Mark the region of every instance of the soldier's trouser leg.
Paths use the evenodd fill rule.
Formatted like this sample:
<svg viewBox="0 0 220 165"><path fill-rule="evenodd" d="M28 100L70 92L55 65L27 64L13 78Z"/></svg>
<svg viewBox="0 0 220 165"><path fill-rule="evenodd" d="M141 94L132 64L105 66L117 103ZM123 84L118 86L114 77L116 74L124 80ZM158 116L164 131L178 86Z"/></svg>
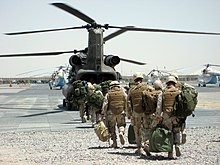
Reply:
<svg viewBox="0 0 220 165"><path fill-rule="evenodd" d="M143 128L142 132L143 136L142 134L143 138L143 146L144 150L149 157L151 155L149 151L149 142L151 127L152 123L152 119L150 115L148 115L144 114L143 119Z"/></svg>
<svg viewBox="0 0 220 165"><path fill-rule="evenodd" d="M80 115L82 122L85 123L86 122L85 113L85 104L84 103L80 103L79 105Z"/></svg>
<svg viewBox="0 0 220 165"><path fill-rule="evenodd" d="M89 112L91 113L89 113L91 117L91 121L92 125L92 127L95 123L96 116L94 107L89 107Z"/></svg>
<svg viewBox="0 0 220 165"><path fill-rule="evenodd" d="M125 131L126 122L125 121L125 114L120 114L116 116L117 125L119 134L120 141L123 146L125 143L124 137Z"/></svg>
<svg viewBox="0 0 220 165"><path fill-rule="evenodd" d="M111 136L111 138L113 142L112 147L117 147L117 138L115 129L116 125L116 116L112 114L109 114L107 117L108 124L109 132Z"/></svg>
<svg viewBox="0 0 220 165"><path fill-rule="evenodd" d="M95 120L97 124L99 120L100 121L101 120L100 116L101 114L101 110L96 108L95 109Z"/></svg>
<svg viewBox="0 0 220 165"><path fill-rule="evenodd" d="M163 117L162 125L163 123L169 130L173 131L173 121L172 123L173 119L174 118L170 117L170 115L168 113L164 112L162 117ZM172 159L173 157L173 152L168 152L168 158Z"/></svg>
<svg viewBox="0 0 220 165"><path fill-rule="evenodd" d="M185 118L181 120L181 131L180 129L182 138L181 140L181 143L184 144L186 143L186 128L185 130L186 126L186 118Z"/></svg>
<svg viewBox="0 0 220 165"><path fill-rule="evenodd" d="M179 149L180 141L180 132L181 128L177 125L176 124L176 128L174 124L173 129L174 142L176 154L177 157L181 156L180 147Z"/></svg>
<svg viewBox="0 0 220 165"><path fill-rule="evenodd" d="M142 133L141 129L142 125L142 117L141 115L139 116L133 116L133 125L134 123L133 127L135 135L135 137L138 149L139 149L143 146L141 145L142 139Z"/></svg>

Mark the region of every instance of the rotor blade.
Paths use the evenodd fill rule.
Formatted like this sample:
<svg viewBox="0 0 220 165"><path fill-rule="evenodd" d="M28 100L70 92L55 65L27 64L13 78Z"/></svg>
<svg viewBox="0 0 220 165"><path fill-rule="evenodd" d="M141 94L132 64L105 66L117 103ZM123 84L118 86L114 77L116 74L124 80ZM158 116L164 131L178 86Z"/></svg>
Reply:
<svg viewBox="0 0 220 165"><path fill-rule="evenodd" d="M62 52L48 52L34 53L28 53L16 54L12 54L0 55L0 57L22 57L37 56L47 56L60 55L66 53L74 53L74 51L64 51Z"/></svg>
<svg viewBox="0 0 220 165"><path fill-rule="evenodd" d="M121 29L117 31L113 33L112 33L109 35L103 38L105 39L103 39L104 41L105 42L123 33L127 31L127 29ZM128 27L135 27L133 26L125 26Z"/></svg>
<svg viewBox="0 0 220 165"><path fill-rule="evenodd" d="M122 58L119 59L122 61L123 61L136 64L141 65L146 65L146 63L136 61Z"/></svg>
<svg viewBox="0 0 220 165"><path fill-rule="evenodd" d="M121 58L119 57L121 61L132 63L140 65L146 65L146 63L136 61L128 59ZM109 55L103 55L105 57ZM114 56L118 56L116 55L111 55Z"/></svg>
<svg viewBox="0 0 220 165"><path fill-rule="evenodd" d="M216 33L204 32L188 31L174 30L158 29L145 28L129 27L112 26L111 26L108 26L108 28L115 28L126 29L128 31L136 31L151 32L159 32L172 33L176 33L191 34L199 34L214 35L220 35L220 33Z"/></svg>
<svg viewBox="0 0 220 165"><path fill-rule="evenodd" d="M220 65L212 64L208 64L205 66L213 66L220 67Z"/></svg>
<svg viewBox="0 0 220 165"><path fill-rule="evenodd" d="M60 31L67 30L78 29L86 28L83 26L79 26L81 27L76 27L62 28L52 29L42 30L28 31L24 32L20 32L6 33L3 34L7 35L19 35L26 34L41 33L45 32Z"/></svg>
<svg viewBox="0 0 220 165"><path fill-rule="evenodd" d="M53 5L73 15L86 22L90 24L94 23L96 21L94 20L88 16L84 14L78 10L63 3L51 3L51 5Z"/></svg>
<svg viewBox="0 0 220 165"><path fill-rule="evenodd" d="M122 58L119 57L121 61L127 62L140 65L146 65L146 63L136 61L128 59ZM103 55L104 57L108 55ZM114 54L113 56L115 56Z"/></svg>
<svg viewBox="0 0 220 165"><path fill-rule="evenodd" d="M48 70L48 68L43 68L45 69L38 69L34 70L21 73L17 74L16 75L16 76L23 75L31 73L40 71L44 70Z"/></svg>

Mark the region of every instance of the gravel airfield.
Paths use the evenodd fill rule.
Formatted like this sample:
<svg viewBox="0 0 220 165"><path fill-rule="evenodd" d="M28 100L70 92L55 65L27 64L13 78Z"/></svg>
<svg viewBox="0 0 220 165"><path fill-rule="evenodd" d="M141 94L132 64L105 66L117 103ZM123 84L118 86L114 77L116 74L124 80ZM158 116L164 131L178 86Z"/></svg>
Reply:
<svg viewBox="0 0 220 165"><path fill-rule="evenodd" d="M187 143L181 146L181 156L172 160L167 159L167 153L152 153L151 157L143 155L141 156L135 155L135 145L128 144L127 137L127 131L126 134L126 142L124 146L119 146L117 149L109 148L109 143L99 141L90 122L87 123L81 123L80 127L76 127L72 130L42 131L15 131L0 132L0 165L39 165L43 164L48 165L76 165L80 164L87 165L117 165L115 164L124 165L138 165L142 164L159 165L165 164L186 165L220 165L220 126L219 124L212 126L199 126L187 127ZM214 101L217 105L219 100L220 92L217 92L215 96L210 101L204 102L207 93L200 93L198 108L202 111L202 107L213 109L215 107L217 111L215 117L219 118L220 106L216 106L212 107ZM127 124L126 131L128 127L128 126ZM218 123L219 119L217 119Z"/></svg>
<svg viewBox="0 0 220 165"><path fill-rule="evenodd" d="M169 161L167 158L167 153L153 153L151 157L134 155L135 147L127 143L124 146L117 149L109 148L108 142L103 142L99 141L94 132L93 128L81 129L74 131L68 131L48 132L44 131L34 132L18 132L0 133L1 138L0 141L0 164L11 165L56 164L68 164L89 164L87 165L95 164L105 165L112 164L149 164L153 165L166 164L184 164L219 165L220 163L220 134L219 127L207 127L203 128L193 128L187 129L187 140L186 144L181 146L182 156Z"/></svg>

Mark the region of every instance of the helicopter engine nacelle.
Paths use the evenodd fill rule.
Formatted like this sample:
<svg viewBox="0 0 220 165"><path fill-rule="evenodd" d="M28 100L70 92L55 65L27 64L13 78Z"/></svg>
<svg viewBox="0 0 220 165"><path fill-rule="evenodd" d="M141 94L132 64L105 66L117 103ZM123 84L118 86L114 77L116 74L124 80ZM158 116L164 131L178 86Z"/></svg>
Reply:
<svg viewBox="0 0 220 165"><path fill-rule="evenodd" d="M107 56L106 56L104 60L104 64L108 66L113 67L120 63L120 58L117 56L109 55Z"/></svg>
<svg viewBox="0 0 220 165"><path fill-rule="evenodd" d="M86 59L86 55L83 54L83 53L79 53L81 54L74 55L69 58L69 64L72 66L76 65L80 65L85 64Z"/></svg>
<svg viewBox="0 0 220 165"><path fill-rule="evenodd" d="M72 66L77 65L81 65L82 64L82 60L79 55L74 55L70 57L69 60L69 64Z"/></svg>

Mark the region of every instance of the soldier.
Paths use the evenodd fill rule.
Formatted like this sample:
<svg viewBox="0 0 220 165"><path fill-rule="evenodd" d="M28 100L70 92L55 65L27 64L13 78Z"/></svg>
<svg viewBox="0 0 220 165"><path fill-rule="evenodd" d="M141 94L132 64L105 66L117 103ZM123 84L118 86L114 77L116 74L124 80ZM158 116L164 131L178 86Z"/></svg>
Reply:
<svg viewBox="0 0 220 165"><path fill-rule="evenodd" d="M121 144L124 145L125 143L124 136L125 132L125 128L126 124L125 120L126 104L126 100L127 94L126 94L124 89L120 86L118 81L112 81L110 84L110 88L108 92L105 96L105 97L102 110L102 115L103 113L106 118L107 122L108 129L109 127L109 132L113 141L112 147L117 148L117 144L116 127L116 123L119 132L119 136Z"/></svg>
<svg viewBox="0 0 220 165"><path fill-rule="evenodd" d="M179 125L180 129L179 127L181 135L182 138L181 143L184 144L186 143L186 134L185 130L186 124L186 117L180 117L178 118L179 122L178 121ZM175 86L177 88L180 90L182 90L182 88L184 84L185 83L180 82L179 79L178 75L174 74L173 75L175 78L177 82Z"/></svg>
<svg viewBox="0 0 220 165"><path fill-rule="evenodd" d="M142 145L143 138L142 137L142 130L143 124L144 122L144 128L147 129L148 129L148 125L147 121L142 122L144 121L143 120L148 118L143 118L144 116L144 110L142 104L142 92L147 89L149 88L149 86L142 83L143 78L143 74L142 74L138 72L133 75L134 84L130 89L128 95L127 104L128 109L127 114L128 119L131 119L131 121L133 125L135 136L137 147L138 149L134 152L137 154L142 154L145 152L142 152L145 151L147 155L150 155L150 153L147 147L145 145L143 150Z"/></svg>
<svg viewBox="0 0 220 165"><path fill-rule="evenodd" d="M162 80L155 80L155 82L153 84L154 89L159 92L158 97L157 95L157 100L156 111L153 115L154 120L152 122L152 127L156 126L160 121L161 120L156 117L160 115L159 113L158 115L158 112L161 113L162 105L162 99L163 89L163 85L161 81Z"/></svg>
<svg viewBox="0 0 220 165"><path fill-rule="evenodd" d="M167 128L173 132L174 143L176 152L176 156L178 156L178 158L181 154L179 147L180 141L180 136L178 124L178 118L173 114L175 101L176 96L180 94L181 91L177 88L175 86L177 82L174 76L169 76L166 84L167 84L166 88L164 89L162 99L164 100L159 104L161 105L157 105L161 108L157 108L156 114L159 119ZM172 159L173 157L173 152L168 152L168 158Z"/></svg>
<svg viewBox="0 0 220 165"><path fill-rule="evenodd" d="M92 127L94 127L95 124L100 120L99 117L101 113L102 105L103 105L104 97L101 91L101 89L100 85L95 84L93 85L90 83L88 83L88 91L87 104L89 109L89 113L91 116Z"/></svg>
<svg viewBox="0 0 220 165"><path fill-rule="evenodd" d="M78 108L80 112L80 117L82 121L82 123L85 123L87 121L86 110L85 112L86 104L86 100L88 92L87 89L87 82L85 81L77 80L72 83L73 85L72 99L73 104L78 106Z"/></svg>

